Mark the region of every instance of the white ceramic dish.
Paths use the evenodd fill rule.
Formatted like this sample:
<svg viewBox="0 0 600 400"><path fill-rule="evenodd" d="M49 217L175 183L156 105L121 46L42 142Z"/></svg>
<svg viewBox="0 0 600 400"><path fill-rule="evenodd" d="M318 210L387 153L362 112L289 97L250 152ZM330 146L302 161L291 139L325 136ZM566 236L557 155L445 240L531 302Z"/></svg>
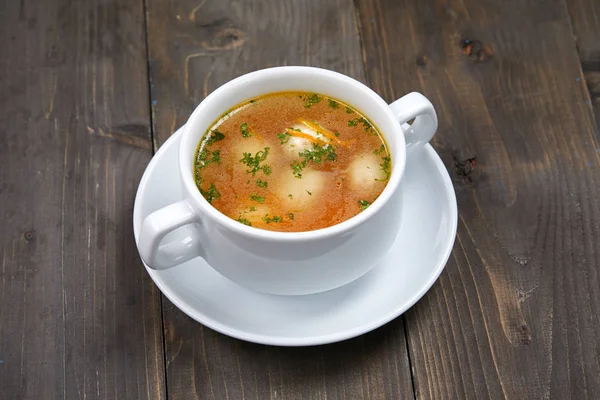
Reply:
<svg viewBox="0 0 600 400"><path fill-rule="evenodd" d="M312 294L340 287L360 277L375 267L391 247L401 222L399 204L402 196L399 189L406 163L406 156L422 148L433 136L437 128L437 117L432 103L420 93L411 92L388 104L374 91L357 80L336 72L319 68L302 66L281 66L251 72L229 81L212 92L197 106L184 126L181 136L177 162L182 191L181 198L146 217L142 224L137 245L140 256L148 267L158 270L165 270L200 256L221 274L242 285L264 293L294 295ZM301 232L276 232L248 226L226 216L210 204L198 190L193 171L197 147L208 129L229 109L251 98L283 91L298 91L329 96L351 105L368 117L386 141L386 148L391 158L391 171L384 188L370 206L353 217L324 228ZM171 235L168 241L165 237L182 226L186 226L187 235L181 240ZM303 201L305 207L318 207L319 194ZM277 173L292 179L291 169ZM408 130L400 124L413 120Z"/></svg>
<svg viewBox="0 0 600 400"><path fill-rule="evenodd" d="M430 145L408 159L402 190L401 228L391 249L382 262L361 278L337 289L311 295L297 296L280 296L259 293L238 285L219 274L199 257L171 269L159 271L145 267L160 290L179 308L193 319L221 333L243 340L270 345L301 346L324 344L348 339L370 331L398 317L422 297L435 281L443 269L451 252L457 228L457 209L455 195L449 176L442 162ZM180 199L183 193L177 169L178 148L181 128L158 151L146 169L138 189L134 209L134 231L137 242L143 219L152 212ZM184 227L170 235L187 235Z"/></svg>

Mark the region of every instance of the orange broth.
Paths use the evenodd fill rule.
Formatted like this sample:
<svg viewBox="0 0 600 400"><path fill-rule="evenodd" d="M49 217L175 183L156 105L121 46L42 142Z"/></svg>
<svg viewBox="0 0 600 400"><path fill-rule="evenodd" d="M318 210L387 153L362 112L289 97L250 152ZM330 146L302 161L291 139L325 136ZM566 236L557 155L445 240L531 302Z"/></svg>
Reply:
<svg viewBox="0 0 600 400"><path fill-rule="evenodd" d="M375 126L357 110L335 99L319 94L299 92L279 92L251 99L237 106L223 116L205 133L198 147L193 168L197 186L204 197L221 213L241 223L257 228L275 231L300 232L324 228L343 222L363 211L381 194L387 183L391 170L391 158L385 140Z"/></svg>

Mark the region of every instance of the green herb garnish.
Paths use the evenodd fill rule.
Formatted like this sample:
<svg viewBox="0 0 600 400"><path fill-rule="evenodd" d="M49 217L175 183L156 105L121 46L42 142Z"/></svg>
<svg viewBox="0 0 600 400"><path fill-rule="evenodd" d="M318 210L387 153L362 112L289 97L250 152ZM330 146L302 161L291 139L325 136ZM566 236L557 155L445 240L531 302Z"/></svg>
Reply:
<svg viewBox="0 0 600 400"><path fill-rule="evenodd" d="M221 195L214 184L212 182L208 190L206 190L206 191L199 187L199 189L201 193L209 203L212 203L212 201L221 197Z"/></svg>
<svg viewBox="0 0 600 400"><path fill-rule="evenodd" d="M255 206L251 206L249 209L250 212L256 211L256 207Z"/></svg>
<svg viewBox="0 0 600 400"><path fill-rule="evenodd" d="M382 157L384 163L380 164L381 168L384 172L386 175L386 180L389 179L389 178L391 174L391 158L389 155L387 156Z"/></svg>
<svg viewBox="0 0 600 400"><path fill-rule="evenodd" d="M264 196L260 196L256 194L251 194L250 196L250 200L255 201L261 204L263 204L265 200L265 198Z"/></svg>
<svg viewBox="0 0 600 400"><path fill-rule="evenodd" d="M312 150L306 149L298 155L305 158L304 163L313 162L320 164L324 160L331 161L335 161L337 158L334 147L330 145L326 145L322 146L318 144L314 143Z"/></svg>
<svg viewBox="0 0 600 400"><path fill-rule="evenodd" d="M268 224L272 222L282 222L282 218L281 216L277 216L269 217L267 213L262 219L264 221Z"/></svg>
<svg viewBox="0 0 600 400"><path fill-rule="evenodd" d="M328 106L332 108L337 109L339 107L339 103L331 99L328 99Z"/></svg>
<svg viewBox="0 0 600 400"><path fill-rule="evenodd" d="M282 145L288 142L291 136L289 133L285 132L286 133L281 133L277 134L277 137Z"/></svg>
<svg viewBox="0 0 600 400"><path fill-rule="evenodd" d="M305 165L303 162L293 161L291 164L291 166L293 173L294 176L299 179L302 178L302 174L301 172Z"/></svg>
<svg viewBox="0 0 600 400"><path fill-rule="evenodd" d="M358 202L360 206L361 210L362 212L372 204L365 200L359 200Z"/></svg>
<svg viewBox="0 0 600 400"><path fill-rule="evenodd" d="M268 183L267 182L260 179L259 179L257 180L256 181L256 185L259 187L263 188L267 188Z"/></svg>
<svg viewBox="0 0 600 400"><path fill-rule="evenodd" d="M310 94L305 100L305 108L309 108L313 105L319 103L321 99L320 98L317 94Z"/></svg>
<svg viewBox="0 0 600 400"><path fill-rule="evenodd" d="M290 164L294 175L297 178L302 178L302 173L303 168L307 167L310 162L313 162L317 164L321 164L324 160L327 161L335 161L337 158L334 147L328 144L322 146L318 144L314 143L313 145L313 149L307 149L300 153L298 153L300 157L305 158L301 161L294 161Z"/></svg>
<svg viewBox="0 0 600 400"><path fill-rule="evenodd" d="M358 123L359 121L363 126L366 132L367 131L371 131L374 129L373 126L366 118L362 117L358 119Z"/></svg>
<svg viewBox="0 0 600 400"><path fill-rule="evenodd" d="M220 165L220 150L216 150L212 152L212 157L210 161L212 163L216 163Z"/></svg>
<svg viewBox="0 0 600 400"><path fill-rule="evenodd" d="M386 145L382 144L379 149L374 150L373 153L373 154L377 155L382 153L385 152L385 146Z"/></svg>
<svg viewBox="0 0 600 400"><path fill-rule="evenodd" d="M269 147L265 147L264 150L258 151L253 157L251 153L243 153L243 158L239 161L241 162L250 168L245 172L250 173L254 176L258 172L262 170L268 176L271 172L271 168L267 165L261 165L261 163L265 161L269 153Z"/></svg>
<svg viewBox="0 0 600 400"><path fill-rule="evenodd" d="M288 216L290 220L294 220L294 213L289 213Z"/></svg>
<svg viewBox="0 0 600 400"><path fill-rule="evenodd" d="M353 113L353 109L349 107L346 107L346 113L349 114Z"/></svg>
<svg viewBox="0 0 600 400"><path fill-rule="evenodd" d="M251 222L247 219L240 216L237 220L239 222L243 224L248 226L252 226Z"/></svg>
<svg viewBox="0 0 600 400"><path fill-rule="evenodd" d="M352 127L357 126L360 122L363 126L365 131L371 131L374 129L372 124L371 124L366 118L363 117L354 119L348 121L348 125Z"/></svg>
<svg viewBox="0 0 600 400"><path fill-rule="evenodd" d="M225 138L224 134L217 130L211 130L207 140L206 141L206 145L211 145L216 142L224 139Z"/></svg>
<svg viewBox="0 0 600 400"><path fill-rule="evenodd" d="M196 161L195 159L195 164L196 168L202 169L208 166L209 164L214 163L220 164L220 150L216 150L211 153L211 158L208 158L210 152L204 147L198 154Z"/></svg>
<svg viewBox="0 0 600 400"><path fill-rule="evenodd" d="M240 132L241 130L242 137L247 138L252 136L252 133L247 123L245 122L243 122L240 127Z"/></svg>
<svg viewBox="0 0 600 400"><path fill-rule="evenodd" d="M206 148L203 148L198 154L196 159L195 161L196 167L202 168L202 167L207 160L209 152L208 151Z"/></svg>
<svg viewBox="0 0 600 400"><path fill-rule="evenodd" d="M339 137L340 133L336 131L335 130L334 135L337 137Z"/></svg>

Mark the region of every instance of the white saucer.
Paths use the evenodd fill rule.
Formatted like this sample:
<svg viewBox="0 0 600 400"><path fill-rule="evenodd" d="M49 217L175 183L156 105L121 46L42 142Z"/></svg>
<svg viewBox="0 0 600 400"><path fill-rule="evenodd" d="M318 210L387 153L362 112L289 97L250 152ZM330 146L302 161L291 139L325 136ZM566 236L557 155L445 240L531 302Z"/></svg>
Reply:
<svg viewBox="0 0 600 400"><path fill-rule="evenodd" d="M402 189L404 197L401 228L395 243L381 264L359 279L343 287L327 292L303 296L282 296L262 294L240 286L219 274L199 258L165 271L156 271L145 267L155 283L170 301L189 316L204 325L224 334L247 341L270 345L299 346L324 344L348 339L370 331L398 317L421 298L439 276L451 252L457 228L457 210L455 194L446 168L432 147L427 145L420 154L416 154L408 160ZM149 164L140 183L134 205L134 230L137 241L143 218L155 210L179 200L182 192L177 170L178 145L182 130L180 129L161 147Z"/></svg>

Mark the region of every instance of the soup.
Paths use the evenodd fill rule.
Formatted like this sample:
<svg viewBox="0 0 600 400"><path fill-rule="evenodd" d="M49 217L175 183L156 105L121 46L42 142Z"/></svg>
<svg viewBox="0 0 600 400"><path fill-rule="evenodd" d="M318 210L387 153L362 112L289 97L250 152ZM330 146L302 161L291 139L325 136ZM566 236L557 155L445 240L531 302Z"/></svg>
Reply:
<svg viewBox="0 0 600 400"><path fill-rule="evenodd" d="M383 192L391 172L391 158L385 140L375 126L357 110L335 99L314 93L292 92L279 92L255 98L237 106L221 117L205 134L200 142L195 156L194 171L197 186L207 201L223 214L243 224L265 230L294 232L315 230L335 225L351 218L367 208Z"/></svg>

